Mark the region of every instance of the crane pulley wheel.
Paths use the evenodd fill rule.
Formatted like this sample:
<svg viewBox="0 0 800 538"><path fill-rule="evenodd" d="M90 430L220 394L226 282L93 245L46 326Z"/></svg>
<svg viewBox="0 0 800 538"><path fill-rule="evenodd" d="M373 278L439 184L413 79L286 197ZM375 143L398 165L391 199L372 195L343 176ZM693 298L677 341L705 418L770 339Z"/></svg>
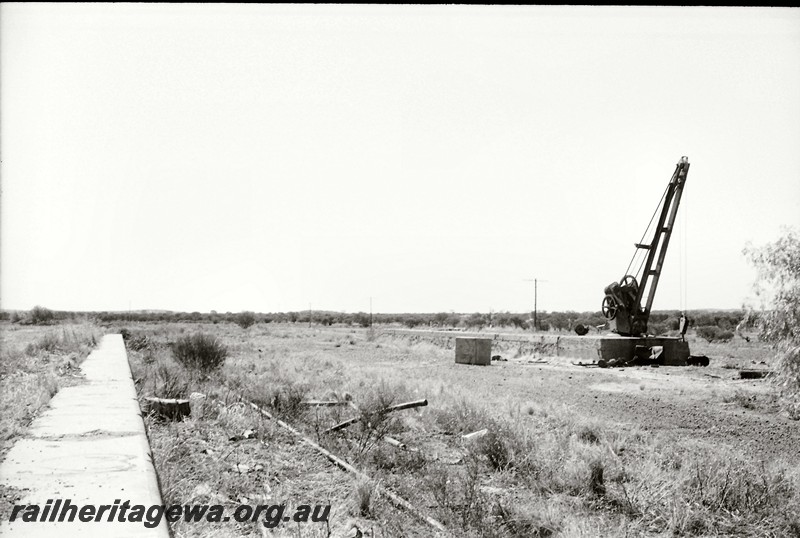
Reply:
<svg viewBox="0 0 800 538"><path fill-rule="evenodd" d="M620 282L620 286L631 286L634 290L638 291L638 283L636 279L633 275L626 275Z"/></svg>

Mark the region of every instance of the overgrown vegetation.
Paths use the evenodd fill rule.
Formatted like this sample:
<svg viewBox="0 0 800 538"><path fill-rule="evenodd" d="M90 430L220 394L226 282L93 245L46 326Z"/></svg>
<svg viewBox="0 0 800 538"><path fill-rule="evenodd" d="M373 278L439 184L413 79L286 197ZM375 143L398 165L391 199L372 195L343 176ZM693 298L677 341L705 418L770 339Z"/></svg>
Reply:
<svg viewBox="0 0 800 538"><path fill-rule="evenodd" d="M730 341L734 336L734 332L729 330L723 330L716 326L702 326L696 328L696 334L705 340L710 343L715 342L722 342L722 343Z"/></svg>
<svg viewBox="0 0 800 538"><path fill-rule="evenodd" d="M759 316L755 320L763 339L775 345L779 354L777 383L787 411L794 419L800 419L800 236L798 231L791 229L784 229L784 235L774 242L758 247L748 245L744 252L758 271L758 279L755 285L756 295L761 299Z"/></svg>
<svg viewBox="0 0 800 538"><path fill-rule="evenodd" d="M177 398L196 390L205 393L210 403L203 418L175 424L148 422L168 499L202 498L254 499L268 490L273 498L298 498L317 503L320 493L333 504L332 522L352 522L379 535L426 535L431 530L376 495L375 483L396 492L462 537L695 535L790 536L800 528L799 516L790 508L800 502L799 470L779 460L757 464L738 451L664 434L575 415L566 408L519 405L490 403L458 388L462 381L425 375L421 366L433 358L452 363L451 353L429 344L403 344L365 331L277 327L244 336L239 330L221 331L219 339L235 351L212 379L188 379L189 372L173 359L166 346L182 326L131 334L129 341L148 341L150 346L130 354L143 395L173 387ZM255 403L371 476L369 482L349 478L312 452L301 457L302 443L240 401L239 396ZM431 401L427 407L388 414L387 406L425 396ZM726 400L750 412L757 412L756 400L743 391ZM332 434L323 431L353 416L361 419ZM305 400L334 400L347 405L308 407ZM251 429L258 434L250 441L232 441ZM405 443L405 450L386 443L386 435ZM165 381L183 375L184 387ZM309 529L303 536L326 535Z"/></svg>
<svg viewBox="0 0 800 538"><path fill-rule="evenodd" d="M79 381L79 365L96 345L100 337L100 331L91 325L59 325L35 326L4 330L2 336L2 348L0 352L0 409L4 409L0 416L0 452L8 448L56 393L60 388Z"/></svg>
<svg viewBox="0 0 800 538"><path fill-rule="evenodd" d="M228 355L228 348L216 338L204 333L196 333L178 338L172 345L172 351L175 358L181 365L190 370L204 374L209 373L220 368L224 363Z"/></svg>
<svg viewBox="0 0 800 538"><path fill-rule="evenodd" d="M27 321L30 323L39 325L51 323L54 319L54 315L53 311L44 307L40 306L35 306L29 313Z"/></svg>

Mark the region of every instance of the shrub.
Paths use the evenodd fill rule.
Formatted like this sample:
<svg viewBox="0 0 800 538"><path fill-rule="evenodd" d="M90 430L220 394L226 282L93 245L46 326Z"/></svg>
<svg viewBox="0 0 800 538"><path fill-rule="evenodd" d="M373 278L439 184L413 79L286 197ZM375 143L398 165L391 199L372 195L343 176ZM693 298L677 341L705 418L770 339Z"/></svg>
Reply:
<svg viewBox="0 0 800 538"><path fill-rule="evenodd" d="M734 333L729 330L723 330L716 326L704 326L696 328L697 335L709 342L728 342L734 337Z"/></svg>
<svg viewBox="0 0 800 538"><path fill-rule="evenodd" d="M717 337L717 341L722 342L727 342L731 340L734 336L733 332L729 330L722 330L718 333Z"/></svg>
<svg viewBox="0 0 800 538"><path fill-rule="evenodd" d="M404 325L409 328L412 329L425 323L421 317L417 316L407 316L403 321Z"/></svg>
<svg viewBox="0 0 800 538"><path fill-rule="evenodd" d="M512 438L507 431L499 431L495 428L489 430L487 434L479 439L478 444L478 452L486 457L488 463L491 469L500 471L504 470L511 466L513 461L513 449L511 444Z"/></svg>
<svg viewBox="0 0 800 538"><path fill-rule="evenodd" d="M758 272L755 292L764 300L757 321L762 339L776 346L779 353L776 369L778 374L776 380L785 408L792 418L800 419L800 231L787 227L778 240L758 248L748 245L744 252Z"/></svg>
<svg viewBox="0 0 800 538"><path fill-rule="evenodd" d="M712 342L716 340L718 335L721 331L718 327L714 326L704 326L700 327L697 327L696 332L698 336L704 339L709 342Z"/></svg>
<svg viewBox="0 0 800 538"><path fill-rule="evenodd" d="M665 323L651 322L648 327L648 333L654 335L658 335L665 334L669 329L668 325Z"/></svg>
<svg viewBox="0 0 800 538"><path fill-rule="evenodd" d="M221 367L226 359L228 354L227 348L216 339L208 335L201 333L198 333L182 337L172 344L172 349L175 359L182 365L188 369L207 373Z"/></svg>
<svg viewBox="0 0 800 538"><path fill-rule="evenodd" d="M244 329L248 328L256 323L256 317L254 313L247 311L243 311L236 315L235 319L235 323Z"/></svg>
<svg viewBox="0 0 800 538"><path fill-rule="evenodd" d="M169 399L186 397L189 387L189 380L185 378L178 366L167 360L159 360L156 364L155 370L154 387L153 393L156 397Z"/></svg>
<svg viewBox="0 0 800 538"><path fill-rule="evenodd" d="M53 311L47 308L40 306L36 306L29 312L29 322L33 324L46 324L51 323L54 319L54 315Z"/></svg>
<svg viewBox="0 0 800 538"><path fill-rule="evenodd" d="M472 314L464 320L465 325L470 329L475 328L479 329L484 327L486 324L486 320L482 314L478 313Z"/></svg>

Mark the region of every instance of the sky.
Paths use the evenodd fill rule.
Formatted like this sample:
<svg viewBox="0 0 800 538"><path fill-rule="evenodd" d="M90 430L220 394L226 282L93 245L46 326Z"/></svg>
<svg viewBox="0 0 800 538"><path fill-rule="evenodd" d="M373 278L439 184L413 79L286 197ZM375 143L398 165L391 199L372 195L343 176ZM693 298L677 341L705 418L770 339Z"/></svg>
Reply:
<svg viewBox="0 0 800 538"><path fill-rule="evenodd" d="M681 156L689 156L690 170L653 309L738 308L751 297L755 273L741 249L777 240L785 226L800 226L800 11L792 8L194 4L67 4L1 3L0 16L0 306L5 309L47 308L82 311L156 309L209 312L326 310L392 312L515 312L560 310L599 311L607 284L620 279Z"/></svg>

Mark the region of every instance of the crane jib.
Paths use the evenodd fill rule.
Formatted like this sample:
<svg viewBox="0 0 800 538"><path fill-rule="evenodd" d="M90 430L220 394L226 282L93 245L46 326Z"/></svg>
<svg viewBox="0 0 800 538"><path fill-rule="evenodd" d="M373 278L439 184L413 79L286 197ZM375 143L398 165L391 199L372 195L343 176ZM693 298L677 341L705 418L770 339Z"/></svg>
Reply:
<svg viewBox="0 0 800 538"><path fill-rule="evenodd" d="M643 336L647 334L649 317L669 244L689 169L688 157L683 156L677 164L662 200L659 205L661 209L650 243L635 243L636 250L646 250L646 257L637 275L626 274L619 282L615 282L605 288L602 312L612 325L613 331L625 336Z"/></svg>

